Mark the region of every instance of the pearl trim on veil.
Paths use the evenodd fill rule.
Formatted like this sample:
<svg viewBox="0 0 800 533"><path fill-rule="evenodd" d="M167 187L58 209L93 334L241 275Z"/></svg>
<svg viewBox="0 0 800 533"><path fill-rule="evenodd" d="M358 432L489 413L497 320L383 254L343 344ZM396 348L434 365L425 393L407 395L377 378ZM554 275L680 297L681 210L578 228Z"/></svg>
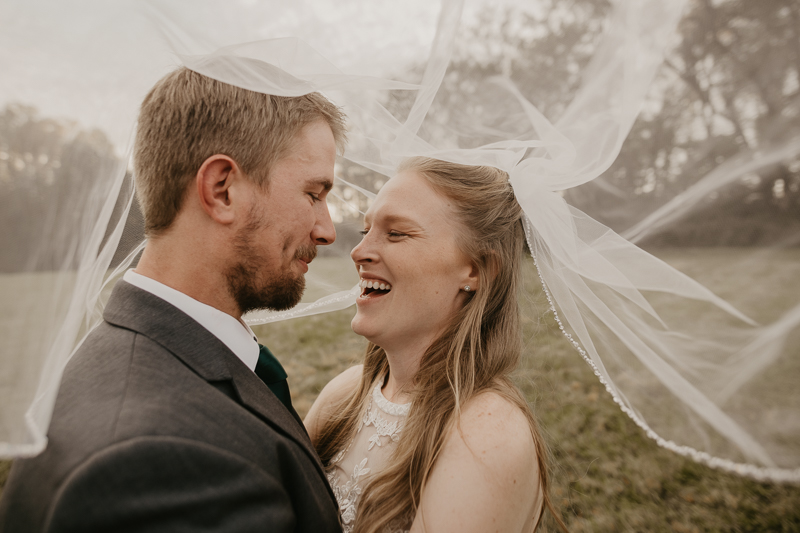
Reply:
<svg viewBox="0 0 800 533"><path fill-rule="evenodd" d="M762 467L746 463L740 463L712 455L689 446L680 445L670 440L665 439L658 434L621 399L583 348L567 330L562 322L550 292L541 274L536 256L532 253L534 264L551 312L561 332L591 368L594 374L621 410L655 442L661 447L705 465L740 475L747 476L759 481L800 482L800 468L792 470L778 468ZM528 218L523 216L523 225L527 242L531 250L534 250L531 236L532 230Z"/></svg>

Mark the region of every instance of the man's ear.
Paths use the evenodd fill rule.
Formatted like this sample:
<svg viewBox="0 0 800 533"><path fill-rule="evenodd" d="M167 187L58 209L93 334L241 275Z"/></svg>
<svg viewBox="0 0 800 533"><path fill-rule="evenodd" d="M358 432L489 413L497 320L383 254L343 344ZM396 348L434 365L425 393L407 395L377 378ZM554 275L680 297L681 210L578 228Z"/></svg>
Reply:
<svg viewBox="0 0 800 533"><path fill-rule="evenodd" d="M235 214L230 195L232 184L244 177L240 168L234 160L228 156L221 154L215 154L206 159L198 170L195 179L196 188L201 206L208 215L218 223L227 225L234 222Z"/></svg>

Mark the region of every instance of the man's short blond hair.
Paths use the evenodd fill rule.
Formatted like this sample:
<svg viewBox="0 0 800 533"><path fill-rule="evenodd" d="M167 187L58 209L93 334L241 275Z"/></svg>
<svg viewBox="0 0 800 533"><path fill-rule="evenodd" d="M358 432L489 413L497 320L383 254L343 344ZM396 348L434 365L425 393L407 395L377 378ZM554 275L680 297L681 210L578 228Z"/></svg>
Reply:
<svg viewBox="0 0 800 533"><path fill-rule="evenodd" d="M283 156L295 137L307 125L323 119L330 126L338 149L342 152L345 141L344 115L341 110L317 92L298 97L279 97L247 90L215 80L185 68L179 68L161 79L152 89L142 103L137 130L134 155L134 170L138 198L145 220L145 231L148 236L155 236L169 228L181 208L187 189L204 161L212 155L223 154L232 158L255 183L266 187L271 166Z"/></svg>

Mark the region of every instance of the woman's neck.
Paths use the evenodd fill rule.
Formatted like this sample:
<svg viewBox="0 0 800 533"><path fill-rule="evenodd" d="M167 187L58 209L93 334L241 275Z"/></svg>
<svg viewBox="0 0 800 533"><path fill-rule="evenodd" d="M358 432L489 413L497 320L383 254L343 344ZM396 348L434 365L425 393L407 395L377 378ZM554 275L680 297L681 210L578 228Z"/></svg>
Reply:
<svg viewBox="0 0 800 533"><path fill-rule="evenodd" d="M389 374L382 388L382 392L385 398L394 403L404 404L410 401L410 393L413 389L414 381L420 365L421 358L431 343L431 339L425 339L418 342L406 342L401 346L389 348L384 347L389 367Z"/></svg>

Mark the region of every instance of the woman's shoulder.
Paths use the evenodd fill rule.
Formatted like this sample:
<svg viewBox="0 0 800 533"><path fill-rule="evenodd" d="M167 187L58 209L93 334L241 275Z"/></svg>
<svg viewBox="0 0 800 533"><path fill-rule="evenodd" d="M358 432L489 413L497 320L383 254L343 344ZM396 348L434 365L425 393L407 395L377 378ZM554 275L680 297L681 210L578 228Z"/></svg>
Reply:
<svg viewBox="0 0 800 533"><path fill-rule="evenodd" d="M342 372L331 380L323 389L320 393L318 400L322 399L331 402L336 402L343 399L359 386L363 370L363 365L355 365Z"/></svg>
<svg viewBox="0 0 800 533"><path fill-rule="evenodd" d="M530 418L520 405L498 391L488 390L476 395L465 403L462 407L460 416L451 427L448 438L457 440L475 453L482 460L491 462L495 468L514 468L519 466L521 460L524 464L536 459L536 450Z"/></svg>
<svg viewBox="0 0 800 533"><path fill-rule="evenodd" d="M536 449L529 417L516 402L497 391L484 391L463 403L460 414L447 431L442 449L421 496L421 502L411 531L452 531L467 532L532 530L541 507L541 482ZM420 527L424 515L425 528Z"/></svg>
<svg viewBox="0 0 800 533"><path fill-rule="evenodd" d="M313 443L322 424L332 416L334 409L358 387L363 371L363 365L356 365L346 370L335 377L324 387L310 409L304 420L305 425Z"/></svg>

